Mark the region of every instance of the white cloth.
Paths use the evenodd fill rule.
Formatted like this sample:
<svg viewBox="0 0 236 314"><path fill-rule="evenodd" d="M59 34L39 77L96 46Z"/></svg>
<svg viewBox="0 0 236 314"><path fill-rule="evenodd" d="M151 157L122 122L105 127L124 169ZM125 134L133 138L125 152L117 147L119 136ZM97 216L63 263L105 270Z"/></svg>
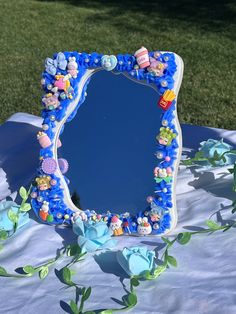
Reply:
<svg viewBox="0 0 236 314"><path fill-rule="evenodd" d="M225 233L219 232L212 235L198 235L193 237L190 243L185 246L176 244L169 253L177 258L178 268L170 268L155 281L143 281L137 289L138 305L129 313L182 314L214 314L236 313L236 293L235 286L236 272L235 261L236 257L235 234L235 228ZM212 215L223 224L236 217L231 214L231 202L236 197L232 189L232 176L227 172L228 166L208 170L198 169L192 170L180 165L177 185L178 225L173 235L183 230L191 230L204 226L204 222ZM34 176L38 161L38 145L36 141L36 133L42 121L40 118L25 114L16 114L0 127L0 200L10 195L14 198L19 187L28 183ZM40 280L37 275L31 278L21 279L1 278L0 313L38 314L45 313L56 314L65 312L63 303L75 298L75 292L73 288L65 289L63 284L58 280L52 268L46 279ZM55 256L58 248L65 244L69 244L77 239L70 228L56 227L37 223L32 215L32 221L12 238L4 242L4 249L0 253L0 265L6 268L9 272L13 272L15 268L30 264L35 266ZM121 283L128 284L128 280L116 262L114 251L105 253L97 252L95 256L89 254L83 262L79 263L74 267L78 273L73 277L74 281L85 287L92 286L92 294L84 307L88 310L121 307L110 298L120 299L125 293ZM201 141L210 138L219 139L223 137L228 143L235 146L236 142L236 131L231 131L186 125L182 125L184 144L185 149L196 149ZM121 249L125 246L145 245L152 249L159 250L160 255L164 245L159 237L118 237L116 249ZM66 261L56 263L56 268L60 269Z"/></svg>

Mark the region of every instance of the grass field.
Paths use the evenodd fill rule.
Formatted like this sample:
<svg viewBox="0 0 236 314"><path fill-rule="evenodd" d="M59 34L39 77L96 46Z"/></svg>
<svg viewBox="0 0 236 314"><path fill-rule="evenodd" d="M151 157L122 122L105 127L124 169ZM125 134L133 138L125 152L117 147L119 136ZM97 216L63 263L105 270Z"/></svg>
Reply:
<svg viewBox="0 0 236 314"><path fill-rule="evenodd" d="M232 0L168 0L143 1L121 0L117 1L109 0L105 1L99 0L42 1L36 0L0 0L0 10L1 14L0 27L0 74L1 88L0 123L12 114L21 111L40 115L41 101L40 76L43 69L44 59L58 51L74 50L91 52L95 51L103 53L132 53L144 44L149 50L165 50L174 51L182 57L185 63L185 70L183 83L179 98L179 114L181 122L231 129L236 129L236 9L236 3Z"/></svg>

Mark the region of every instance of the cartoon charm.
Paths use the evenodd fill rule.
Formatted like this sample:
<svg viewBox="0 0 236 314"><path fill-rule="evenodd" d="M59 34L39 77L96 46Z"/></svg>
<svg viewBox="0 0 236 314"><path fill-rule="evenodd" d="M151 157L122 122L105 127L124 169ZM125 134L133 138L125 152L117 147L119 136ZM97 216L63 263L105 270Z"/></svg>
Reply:
<svg viewBox="0 0 236 314"><path fill-rule="evenodd" d="M154 170L154 174L156 183L159 183L164 180L165 181L168 183L171 182L172 178L172 169L169 167L165 168L161 168L157 167Z"/></svg>
<svg viewBox="0 0 236 314"><path fill-rule="evenodd" d="M167 128L161 127L160 129L160 133L161 134L157 135L156 139L158 140L159 144L166 146L170 146L172 142L173 139L176 138L177 134L173 132L173 130L168 127Z"/></svg>
<svg viewBox="0 0 236 314"><path fill-rule="evenodd" d="M51 188L51 183L50 185L51 177L49 176L41 176L43 177L39 177L35 179L36 182L40 191L44 191L50 188Z"/></svg>
<svg viewBox="0 0 236 314"><path fill-rule="evenodd" d="M111 218L110 229L113 233L113 235L118 236L123 234L122 223L122 221L116 216L114 216Z"/></svg>
<svg viewBox="0 0 236 314"><path fill-rule="evenodd" d="M151 233L152 232L152 228L149 222L148 223L148 218L146 217L139 217L137 220L138 225L138 229L137 230L140 235L147 235Z"/></svg>
<svg viewBox="0 0 236 314"><path fill-rule="evenodd" d="M46 221L48 216L49 206L49 202L44 201L42 206L39 212L39 215L42 220Z"/></svg>
<svg viewBox="0 0 236 314"><path fill-rule="evenodd" d="M152 201L150 205L151 209L150 213L149 211L150 218L153 223L155 223L159 221L160 221L161 217L163 216L164 210L163 208L159 206L153 201Z"/></svg>
<svg viewBox="0 0 236 314"><path fill-rule="evenodd" d="M49 110L53 110L57 108L60 104L60 101L58 99L58 93L55 94L50 93L46 94L43 98L42 101L47 109Z"/></svg>
<svg viewBox="0 0 236 314"><path fill-rule="evenodd" d="M78 64L76 62L76 58L74 57L69 57L69 61L67 67L67 71L71 76L73 78L77 78L78 70Z"/></svg>
<svg viewBox="0 0 236 314"><path fill-rule="evenodd" d="M159 77L163 75L163 71L165 70L166 66L167 65L162 63L162 62L155 60L157 59L151 58L150 59L150 65L147 69L149 73L150 73L154 76L158 76Z"/></svg>
<svg viewBox="0 0 236 314"><path fill-rule="evenodd" d="M60 93L60 97L61 99L65 99L67 98L72 99L73 97L73 93L74 91L71 85L70 84L70 80L69 80L72 76L71 74L63 75L57 74L59 75L55 75L56 80L54 83L54 87L50 90L53 92L57 94L58 91L64 91Z"/></svg>
<svg viewBox="0 0 236 314"><path fill-rule="evenodd" d="M158 102L158 104L162 109L167 110L168 110L176 96L174 92L171 90L166 90L165 92L160 98Z"/></svg>

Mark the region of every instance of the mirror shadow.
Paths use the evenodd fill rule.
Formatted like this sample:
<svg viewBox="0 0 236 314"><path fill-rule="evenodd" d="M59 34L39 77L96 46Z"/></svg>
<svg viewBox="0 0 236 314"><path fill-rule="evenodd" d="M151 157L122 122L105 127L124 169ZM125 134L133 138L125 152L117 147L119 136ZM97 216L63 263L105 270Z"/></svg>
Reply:
<svg viewBox="0 0 236 314"><path fill-rule="evenodd" d="M101 71L93 75L87 89L87 96L85 101L78 110L77 114L73 120L65 125L65 130L61 136L62 146L58 152L58 156L67 159L69 165L69 169L66 175L70 181L69 187L73 202L83 210L90 209L102 214L108 211L115 213L123 213L128 211L132 214L145 210L147 206L146 197L154 192L155 182L153 178L153 170L156 165L155 149L156 145L156 136L159 131L160 123L161 109L156 105L159 97L157 92L149 86L134 82L122 74L116 75L105 71Z"/></svg>

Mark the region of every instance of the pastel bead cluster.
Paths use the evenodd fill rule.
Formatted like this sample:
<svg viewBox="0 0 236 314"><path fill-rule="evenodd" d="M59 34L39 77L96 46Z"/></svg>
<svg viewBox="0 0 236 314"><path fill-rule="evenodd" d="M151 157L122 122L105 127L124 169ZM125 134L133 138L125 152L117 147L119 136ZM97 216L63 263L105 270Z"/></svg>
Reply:
<svg viewBox="0 0 236 314"><path fill-rule="evenodd" d="M55 174L58 170L64 175L69 167L68 163L65 159L53 160L53 147L56 123L61 121L65 117L68 106L73 99L78 96L78 86L87 69L101 68L107 71L124 72L137 81L144 81L148 84L155 85L160 95L157 105L164 109L161 117L162 125L157 140L156 158L158 163L154 171L154 177L156 184L154 195L147 198L149 209L144 211L133 217L128 214L117 215L112 213L98 214L93 211L86 211L89 220L106 222L114 235L137 233L145 235L161 233L170 227L170 219L169 210L172 206L171 191L172 173L174 171L173 164L176 157L177 140L176 142L177 133L173 124L175 104L175 95L172 90L174 86L174 74L176 70L175 58L173 53L149 52L144 46L132 54L105 55L94 52L90 54L83 52L60 52L45 60L45 70L42 75L41 85L45 93L42 98L43 109L42 114L43 119L42 129L37 136L39 143L41 147L37 172L37 176L34 181L31 195L32 199L32 206L35 212L42 221L52 224L72 223L73 211L65 205L63 198L63 191L60 186L60 179ZM84 87L79 101L74 111L68 118L67 122L72 120L86 97L87 82ZM59 139L56 144L58 149L62 144ZM64 176L67 183L69 179Z"/></svg>

